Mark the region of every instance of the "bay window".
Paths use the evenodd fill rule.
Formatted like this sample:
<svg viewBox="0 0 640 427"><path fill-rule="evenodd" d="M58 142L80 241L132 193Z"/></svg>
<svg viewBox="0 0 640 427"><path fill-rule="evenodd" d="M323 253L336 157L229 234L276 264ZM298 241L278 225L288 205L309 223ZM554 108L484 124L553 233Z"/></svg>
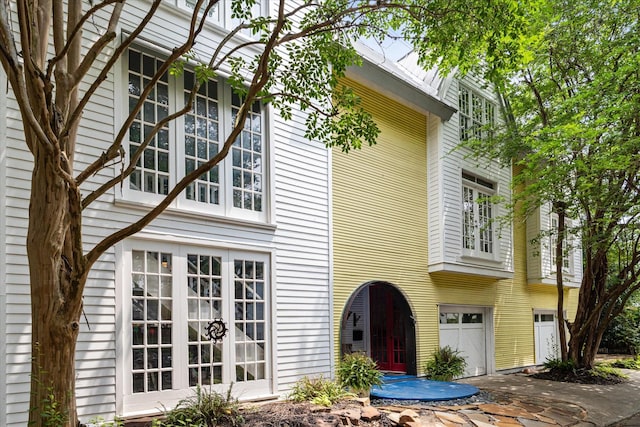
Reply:
<svg viewBox="0 0 640 427"><path fill-rule="evenodd" d="M151 141L137 161L135 171L131 174L123 192L124 198L138 202L156 203L167 194L177 181L217 154L231 130L242 100L222 78L201 84L190 112L164 126ZM266 221L265 198L265 135L263 106L259 103L254 103L240 135L235 142L228 156L212 169L191 183L171 207L208 214L231 216L237 218L262 221ZM146 137L158 121L185 105L195 82L194 72L186 69L181 76L163 75L144 101L143 106L129 129L128 145L129 157L137 153ZM130 49L127 60L128 84L128 103L130 111L137 104L143 89L163 61L155 55L141 50Z"/></svg>

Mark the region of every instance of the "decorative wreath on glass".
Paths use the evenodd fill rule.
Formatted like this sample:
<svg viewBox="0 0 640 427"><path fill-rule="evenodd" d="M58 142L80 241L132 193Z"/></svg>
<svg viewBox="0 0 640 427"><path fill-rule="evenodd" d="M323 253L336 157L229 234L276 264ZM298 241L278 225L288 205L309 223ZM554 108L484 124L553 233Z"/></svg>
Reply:
<svg viewBox="0 0 640 427"><path fill-rule="evenodd" d="M209 339L216 343L226 336L228 329L224 321L220 318L216 318L209 322L206 327L206 334Z"/></svg>

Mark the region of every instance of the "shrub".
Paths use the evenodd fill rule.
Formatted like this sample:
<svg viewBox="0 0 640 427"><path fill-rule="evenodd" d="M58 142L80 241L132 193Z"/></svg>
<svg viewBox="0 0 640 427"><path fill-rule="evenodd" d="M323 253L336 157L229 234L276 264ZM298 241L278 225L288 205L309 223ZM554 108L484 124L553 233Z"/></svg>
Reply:
<svg viewBox="0 0 640 427"><path fill-rule="evenodd" d="M304 377L297 381L289 395L289 399L295 402L311 402L315 404L327 407L347 397L354 396L347 392L341 385L334 381L321 377L313 378Z"/></svg>
<svg viewBox="0 0 640 427"><path fill-rule="evenodd" d="M636 354L640 353L640 308L636 307L630 307L625 309L622 313L613 319L605 331L600 346L602 348L607 348L609 353L616 352L622 352L630 354Z"/></svg>
<svg viewBox="0 0 640 427"><path fill-rule="evenodd" d="M613 377L617 377L621 379L629 378L620 371L620 370L614 367L607 365L601 364L594 367L588 372L593 376L607 379Z"/></svg>
<svg viewBox="0 0 640 427"><path fill-rule="evenodd" d="M576 362L570 359L566 361L562 361L562 359L555 357L557 358L547 358L543 365L546 368L550 370L562 371L564 372L575 371L577 367Z"/></svg>
<svg viewBox="0 0 640 427"><path fill-rule="evenodd" d="M640 360L637 358L633 358L631 359L618 359L611 363L611 367L612 366L616 368L620 368L636 370L640 370Z"/></svg>
<svg viewBox="0 0 640 427"><path fill-rule="evenodd" d="M339 364L337 373L341 385L351 391L359 395L367 395L373 385L382 385L382 374L373 360L363 353L353 353L345 355Z"/></svg>
<svg viewBox="0 0 640 427"><path fill-rule="evenodd" d="M231 386L224 395L211 390L207 391L198 385L193 395L179 401L175 408L165 413L165 420L157 423L157 427L189 426L187 427L211 427L219 425L226 425L237 426L242 425L243 419L239 411L239 403L231 394Z"/></svg>
<svg viewBox="0 0 640 427"><path fill-rule="evenodd" d="M463 374L467 364L465 359L461 356L459 351L453 349L449 346L445 346L434 351L431 356L426 362L424 372L427 378L440 381L450 381L455 378L459 377Z"/></svg>

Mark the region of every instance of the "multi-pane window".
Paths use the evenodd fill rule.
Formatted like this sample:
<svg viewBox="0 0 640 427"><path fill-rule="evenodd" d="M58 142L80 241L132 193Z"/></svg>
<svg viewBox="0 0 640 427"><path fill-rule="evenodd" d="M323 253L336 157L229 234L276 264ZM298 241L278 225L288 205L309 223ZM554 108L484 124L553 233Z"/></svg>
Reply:
<svg viewBox="0 0 640 427"><path fill-rule="evenodd" d="M153 137L136 163L136 170L130 175L129 184L131 189L163 195L169 194L169 157L170 151L168 126L165 126ZM168 77L166 72L147 95L142 107L129 129L129 149L130 159L137 153L157 122L168 116L169 112L169 92ZM140 98L144 88L155 74L161 63L156 57L140 52L129 50L129 59L128 90L129 111L133 111Z"/></svg>
<svg viewBox="0 0 640 427"><path fill-rule="evenodd" d="M216 384L222 383L223 353L222 342L213 342L206 335L207 328L212 319L222 318L222 283L221 258L207 255L188 254L187 259L187 296L188 318L187 332L188 336L188 354L189 386Z"/></svg>
<svg viewBox="0 0 640 427"><path fill-rule="evenodd" d="M144 394L154 392L179 396L182 390L201 385L216 387L222 392L232 383L245 385L246 390L258 393L268 391L269 359L268 352L269 304L268 256L264 254L252 254L168 244L148 245L132 244L126 255L129 267L127 283L124 291L128 301L124 326L123 349L127 379L125 394L138 404L145 402ZM228 328L224 336L212 337L209 333L220 321Z"/></svg>
<svg viewBox="0 0 640 427"><path fill-rule="evenodd" d="M165 73L145 98L143 105L129 129L129 157L143 150L129 181L124 197L134 200L156 202L167 194L175 183L217 155L234 125L236 117L242 105L242 99L222 79L203 81L199 86L190 111L183 116L164 125L143 149L143 143L159 120L184 107L190 100L191 92L196 85L195 73L187 69L180 75L170 76ZM250 108L241 132L235 141L228 155L209 171L201 174L191 183L174 203L172 207L205 213L226 215L265 221L265 134L263 105L256 101ZM129 112L136 106L145 88L162 63L162 60L141 50L131 49L128 56L128 92Z"/></svg>
<svg viewBox="0 0 640 427"><path fill-rule="evenodd" d="M208 14L207 21L208 22L224 27L228 29L232 29L240 24L240 20L232 16L231 4L231 0L220 0L213 5ZM266 15L267 0L256 0L252 6L251 11L252 18ZM192 12L197 2L194 0L173 0L178 7ZM249 37L253 36L250 30L245 29L240 32Z"/></svg>
<svg viewBox="0 0 640 427"><path fill-rule="evenodd" d="M551 228L549 236L550 266L552 271L556 271L556 247L558 240L558 218L557 214L551 214ZM567 241L566 239L563 243L562 270L566 273L570 272L571 268L570 259L570 250L569 250Z"/></svg>
<svg viewBox="0 0 640 427"><path fill-rule="evenodd" d="M495 123L495 106L491 101L471 90L463 85L459 85L459 124L460 140L466 140L472 138L482 139L491 135L491 129Z"/></svg>
<svg viewBox="0 0 640 427"><path fill-rule="evenodd" d="M256 102L252 106L244 125L243 131L233 144L232 151L233 197L233 207L262 212L263 176L262 166L263 162L262 137L263 132L261 108L260 104ZM233 93L232 98L232 120L235 120L241 105L241 98Z"/></svg>
<svg viewBox="0 0 640 427"><path fill-rule="evenodd" d="M495 192L495 184L491 182L470 174L463 172L462 175L463 184L462 189L462 243L463 249L467 250L471 255L478 255L487 256L494 254L494 228L493 224L494 210L493 204L491 198Z"/></svg>
<svg viewBox="0 0 640 427"><path fill-rule="evenodd" d="M173 385L172 346L173 317L172 298L172 255L167 253L148 251L132 251L131 298L131 318L132 384L134 393L150 392L171 389Z"/></svg>
<svg viewBox="0 0 640 427"><path fill-rule="evenodd" d="M218 153L219 149L219 122L218 85L216 81L211 80L205 84L200 85L192 110L184 116L184 148L185 174L189 174ZM217 164L209 172L202 175L187 187L186 194L187 199L205 203L220 204L220 168ZM194 86L195 80L194 73L185 70L184 81L184 90L185 104L189 100L191 91Z"/></svg>
<svg viewBox="0 0 640 427"><path fill-rule="evenodd" d="M266 360L265 351L265 286L264 263L250 260L234 260L235 286L234 304L235 316L234 329L235 333L236 375L235 382L242 382L265 379Z"/></svg>

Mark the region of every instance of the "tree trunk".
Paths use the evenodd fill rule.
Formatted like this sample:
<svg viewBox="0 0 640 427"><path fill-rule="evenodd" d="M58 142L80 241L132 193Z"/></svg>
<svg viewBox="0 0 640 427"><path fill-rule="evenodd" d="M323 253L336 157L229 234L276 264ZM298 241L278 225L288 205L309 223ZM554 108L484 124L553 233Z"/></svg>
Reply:
<svg viewBox="0 0 640 427"><path fill-rule="evenodd" d="M34 152L34 165L29 213L29 226L27 240L31 289L32 337L31 394L29 425L38 427L48 425L76 427L77 421L75 394L75 351L81 311L81 297L69 298L69 291L78 280L76 272L71 271L74 264L68 257L70 251L65 247L68 243L69 206L68 187L56 172L58 166L52 163L56 156L37 146Z"/></svg>
<svg viewBox="0 0 640 427"><path fill-rule="evenodd" d="M558 327L561 356L561 360L564 362L568 361L567 342L564 313L564 292L563 279L564 249L563 247L566 233L565 228L565 207L564 203L559 202L554 204L558 216L557 239L556 238L555 258L557 297L557 309Z"/></svg>

